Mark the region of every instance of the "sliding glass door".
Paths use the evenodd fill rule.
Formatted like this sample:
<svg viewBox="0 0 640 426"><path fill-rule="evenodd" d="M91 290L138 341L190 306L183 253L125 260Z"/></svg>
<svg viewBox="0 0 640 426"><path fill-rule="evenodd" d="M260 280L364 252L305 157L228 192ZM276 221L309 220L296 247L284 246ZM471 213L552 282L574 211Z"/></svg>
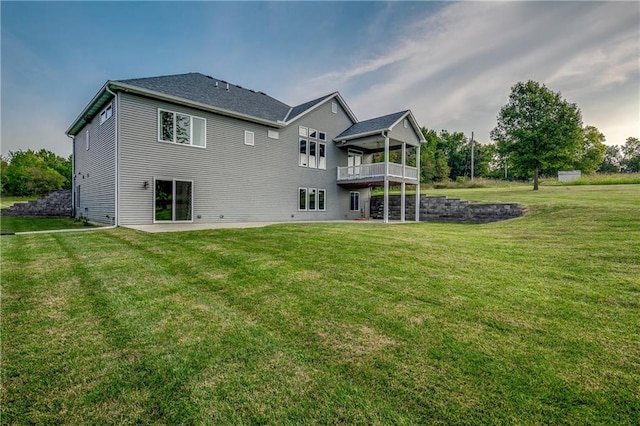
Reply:
<svg viewBox="0 0 640 426"><path fill-rule="evenodd" d="M169 221L192 221L193 199L193 182L180 180L166 180L156 179L154 187L154 199L155 203L154 210L154 222Z"/></svg>

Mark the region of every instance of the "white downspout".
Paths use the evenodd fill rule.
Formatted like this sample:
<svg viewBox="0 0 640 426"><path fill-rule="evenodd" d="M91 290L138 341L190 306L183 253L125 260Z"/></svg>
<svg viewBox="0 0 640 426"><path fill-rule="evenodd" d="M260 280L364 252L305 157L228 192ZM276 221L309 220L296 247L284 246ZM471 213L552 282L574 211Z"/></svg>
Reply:
<svg viewBox="0 0 640 426"><path fill-rule="evenodd" d="M119 138L119 121L120 99L118 95L110 90L108 83L104 86L106 91L114 96L116 106L115 117L114 154L115 166L115 217L114 226L120 226L120 215L119 209L120 205L119 200L119 145L118 146Z"/></svg>

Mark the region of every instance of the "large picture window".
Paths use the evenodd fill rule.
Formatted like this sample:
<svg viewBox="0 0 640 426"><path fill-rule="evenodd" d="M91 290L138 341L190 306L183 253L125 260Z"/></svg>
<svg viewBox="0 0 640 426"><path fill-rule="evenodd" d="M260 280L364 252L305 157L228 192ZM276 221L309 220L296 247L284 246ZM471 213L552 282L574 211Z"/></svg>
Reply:
<svg viewBox="0 0 640 426"><path fill-rule="evenodd" d="M158 140L164 142L202 147L206 147L206 120L202 118L180 113L158 109Z"/></svg>
<svg viewBox="0 0 640 426"><path fill-rule="evenodd" d="M299 139L299 166L317 169L326 170L326 160L327 148L326 143L313 140L311 138L315 139L319 138L322 140L326 140L326 133L300 126L299 134L302 136L303 134L307 137Z"/></svg>

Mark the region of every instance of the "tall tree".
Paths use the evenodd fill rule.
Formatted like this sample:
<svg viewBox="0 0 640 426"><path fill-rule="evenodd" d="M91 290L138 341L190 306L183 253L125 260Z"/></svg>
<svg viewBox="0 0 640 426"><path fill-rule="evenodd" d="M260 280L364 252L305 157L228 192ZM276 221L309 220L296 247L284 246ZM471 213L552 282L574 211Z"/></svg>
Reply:
<svg viewBox="0 0 640 426"><path fill-rule="evenodd" d="M491 132L491 138L497 142L501 153L508 155L510 163L523 172L532 173L534 180L534 190L538 190L539 182L539 174L541 170L556 170L573 165L577 153L582 145L582 122L581 113L577 106L563 99L560 93L551 91L544 85L531 80L525 83L519 82L512 87L508 103L501 108L497 118L497 125Z"/></svg>
<svg viewBox="0 0 640 426"><path fill-rule="evenodd" d="M606 148L605 141L605 137L595 126L586 126L583 130L583 139L582 146L575 163L575 168L586 174L590 174L595 172L603 161Z"/></svg>
<svg viewBox="0 0 640 426"><path fill-rule="evenodd" d="M604 154L603 162L599 166L598 172L609 173L616 173L620 172L620 168L622 157L619 145L612 145L606 147Z"/></svg>
<svg viewBox="0 0 640 426"><path fill-rule="evenodd" d="M628 172L640 172L640 139L633 137L628 137L622 149L623 158L621 162L623 167L623 171Z"/></svg>
<svg viewBox="0 0 640 426"><path fill-rule="evenodd" d="M37 152L33 150L10 152L8 164L4 166L2 188L8 195L42 195L57 189L71 188L71 157L65 159L49 151L43 149Z"/></svg>

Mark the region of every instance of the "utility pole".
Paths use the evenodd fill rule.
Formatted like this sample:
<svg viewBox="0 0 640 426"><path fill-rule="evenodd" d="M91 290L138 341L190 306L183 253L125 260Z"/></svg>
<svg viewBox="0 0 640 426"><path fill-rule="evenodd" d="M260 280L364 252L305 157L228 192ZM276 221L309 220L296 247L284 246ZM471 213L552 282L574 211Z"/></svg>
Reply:
<svg viewBox="0 0 640 426"><path fill-rule="evenodd" d="M472 131L471 140L471 181L475 180L474 179L474 134Z"/></svg>

